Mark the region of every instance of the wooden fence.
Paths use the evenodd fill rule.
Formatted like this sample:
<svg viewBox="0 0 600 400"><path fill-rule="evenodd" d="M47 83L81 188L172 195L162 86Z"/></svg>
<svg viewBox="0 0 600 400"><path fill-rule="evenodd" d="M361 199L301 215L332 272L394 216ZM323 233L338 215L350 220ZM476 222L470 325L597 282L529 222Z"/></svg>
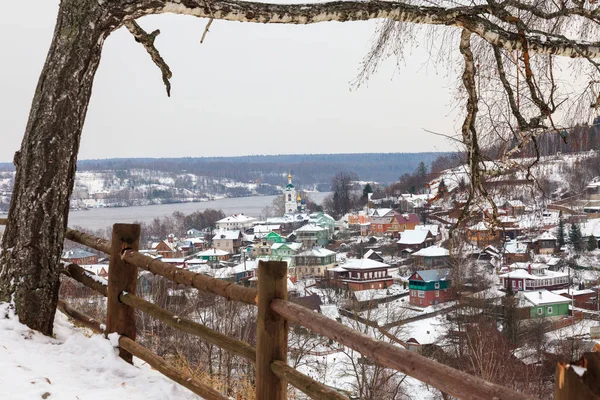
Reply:
<svg viewBox="0 0 600 400"><path fill-rule="evenodd" d="M106 325L75 310L61 300L58 308L74 319L98 332L119 335L120 356L129 363L135 355L176 382L208 400L228 398L216 390L184 373L177 371L163 359L135 342L135 309L144 312L172 327L200 338L247 360L255 365L256 398L260 400L282 400L287 398L288 383L315 399L348 399L344 394L312 379L287 365L288 343L288 323L296 323L358 352L371 361L411 376L449 395L464 399L531 399L532 397L481 379L386 342L379 341L322 315L287 300L287 264L283 262L260 262L258 269L258 289L244 287L172 266L138 253L140 225L114 224L111 242L68 228L66 238L110 255L108 284L102 283L77 265L71 263L65 267L64 274L107 297L107 312ZM247 343L229 337L193 321L182 318L135 295L138 268L166 278L179 284L210 292L230 300L257 306L257 345L255 349Z"/></svg>

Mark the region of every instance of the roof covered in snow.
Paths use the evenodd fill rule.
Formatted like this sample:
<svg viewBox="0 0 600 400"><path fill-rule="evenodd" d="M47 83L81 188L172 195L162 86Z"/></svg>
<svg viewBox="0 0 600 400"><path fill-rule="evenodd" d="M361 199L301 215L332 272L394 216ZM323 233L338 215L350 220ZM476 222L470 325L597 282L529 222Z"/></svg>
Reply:
<svg viewBox="0 0 600 400"><path fill-rule="evenodd" d="M535 306L541 305L563 303L567 303L571 301L571 300L565 297L551 292L546 290L523 292L521 294L523 298Z"/></svg>
<svg viewBox="0 0 600 400"><path fill-rule="evenodd" d="M449 256L449 250L442 247L434 246L431 246L421 249L413 254L413 256L432 257L440 257Z"/></svg>
<svg viewBox="0 0 600 400"><path fill-rule="evenodd" d="M359 259L349 259L341 266L345 269L359 269L363 270L370 269L374 269L389 268L391 265L374 260L366 258Z"/></svg>
<svg viewBox="0 0 600 400"><path fill-rule="evenodd" d="M396 242L399 244L413 245L422 243L426 240L427 236L431 234L429 230L406 230L400 233L400 239Z"/></svg>

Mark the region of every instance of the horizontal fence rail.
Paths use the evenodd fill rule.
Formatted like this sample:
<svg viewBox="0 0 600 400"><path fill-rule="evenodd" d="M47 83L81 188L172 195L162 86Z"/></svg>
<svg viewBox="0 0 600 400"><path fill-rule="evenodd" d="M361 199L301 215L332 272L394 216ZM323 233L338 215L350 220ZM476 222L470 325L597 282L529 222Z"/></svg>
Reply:
<svg viewBox="0 0 600 400"><path fill-rule="evenodd" d="M486 381L391 344L379 341L299 305L286 300L287 273L273 272L284 264L279 262L259 262L259 290L245 287L175 267L141 254L135 250L137 238L129 234L140 228L134 225L114 224L112 242L70 229L66 233L65 238L111 255L111 264L119 267L109 269L109 286L105 284L76 264L65 264L64 274L105 296L111 297L124 307L140 310L174 328L202 338L256 365L257 377L257 399L284 399L288 382L314 399L348 399L343 394L312 379L287 365L287 323L293 322L355 350L384 367L399 371L437 388L446 394L465 399L534 399L532 397ZM135 295L135 290L110 288L117 269L123 274L128 265L133 272L139 268L164 277L178 284L210 292L225 298L259 307L257 330L259 351L246 343L229 337L193 321L181 318ZM127 354L139 357L170 378L207 399L227 399L218 392L169 366L167 362L127 337L121 335L119 341L122 357L127 360ZM57 307L74 319L98 332L110 333L111 329L72 308L61 300ZM128 324L135 324L129 310L115 318L128 330ZM259 294L271 299L261 302ZM272 389L274 385L279 388L275 394ZM0 224L5 224L7 219L0 219Z"/></svg>

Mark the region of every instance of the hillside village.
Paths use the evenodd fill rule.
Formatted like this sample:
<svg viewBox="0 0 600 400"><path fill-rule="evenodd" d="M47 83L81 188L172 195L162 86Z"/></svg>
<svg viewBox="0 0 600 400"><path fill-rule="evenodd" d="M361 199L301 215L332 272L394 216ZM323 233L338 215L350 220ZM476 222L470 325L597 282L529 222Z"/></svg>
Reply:
<svg viewBox="0 0 600 400"><path fill-rule="evenodd" d="M444 171L429 182L426 193L399 193L383 196L370 196L364 208L353 211L336 220L326 212L307 212L304 193L296 188L291 174L282 193L286 210L283 215L262 220L241 214L230 215L216 222L214 229L199 230L191 225L183 238L172 234L141 245L143 254L178 267L242 285L256 286L258 263L262 260L285 261L288 267L288 297L298 303L373 335L458 368L466 362L473 355L467 350L478 346L493 362L502 363L502 375L492 378L517 387L536 385L536 395L543 398L552 391L555 362L576 359L584 352L600 346L600 268L600 178L590 179L579 193L574 193L556 165L573 165L578 158L596 156L592 154L550 157L536 167L556 181L552 195L542 196L531 190L532 183L515 174L487 182L496 206L480 200L462 224L456 225L464 207L465 192L461 189L462 167ZM357 394L357 382L366 377L337 371L340 359L352 360L355 355L317 339L308 352L299 352L306 362L298 362L298 368L330 385ZM87 270L101 277L107 277L108 264L94 254L81 249L70 249L63 254L64 260L82 265ZM439 393L411 379L399 381L420 398L436 398ZM165 294L175 304L185 304L186 290L173 286ZM139 278L141 291L152 287L152 276L142 273Z"/></svg>

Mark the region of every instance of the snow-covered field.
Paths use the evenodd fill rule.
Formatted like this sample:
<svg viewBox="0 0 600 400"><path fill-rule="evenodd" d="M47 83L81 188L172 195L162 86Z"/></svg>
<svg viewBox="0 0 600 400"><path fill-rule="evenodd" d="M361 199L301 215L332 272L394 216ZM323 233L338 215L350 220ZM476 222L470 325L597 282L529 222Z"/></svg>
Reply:
<svg viewBox="0 0 600 400"><path fill-rule="evenodd" d="M130 400L198 399L197 396L152 369L139 360L134 360L135 366L128 364L120 359L109 341L101 336L73 326L62 313L57 312L55 320L55 338L47 337L20 324L6 303L0 303L0 399L21 400L19 399L82 400L125 399Z"/></svg>

